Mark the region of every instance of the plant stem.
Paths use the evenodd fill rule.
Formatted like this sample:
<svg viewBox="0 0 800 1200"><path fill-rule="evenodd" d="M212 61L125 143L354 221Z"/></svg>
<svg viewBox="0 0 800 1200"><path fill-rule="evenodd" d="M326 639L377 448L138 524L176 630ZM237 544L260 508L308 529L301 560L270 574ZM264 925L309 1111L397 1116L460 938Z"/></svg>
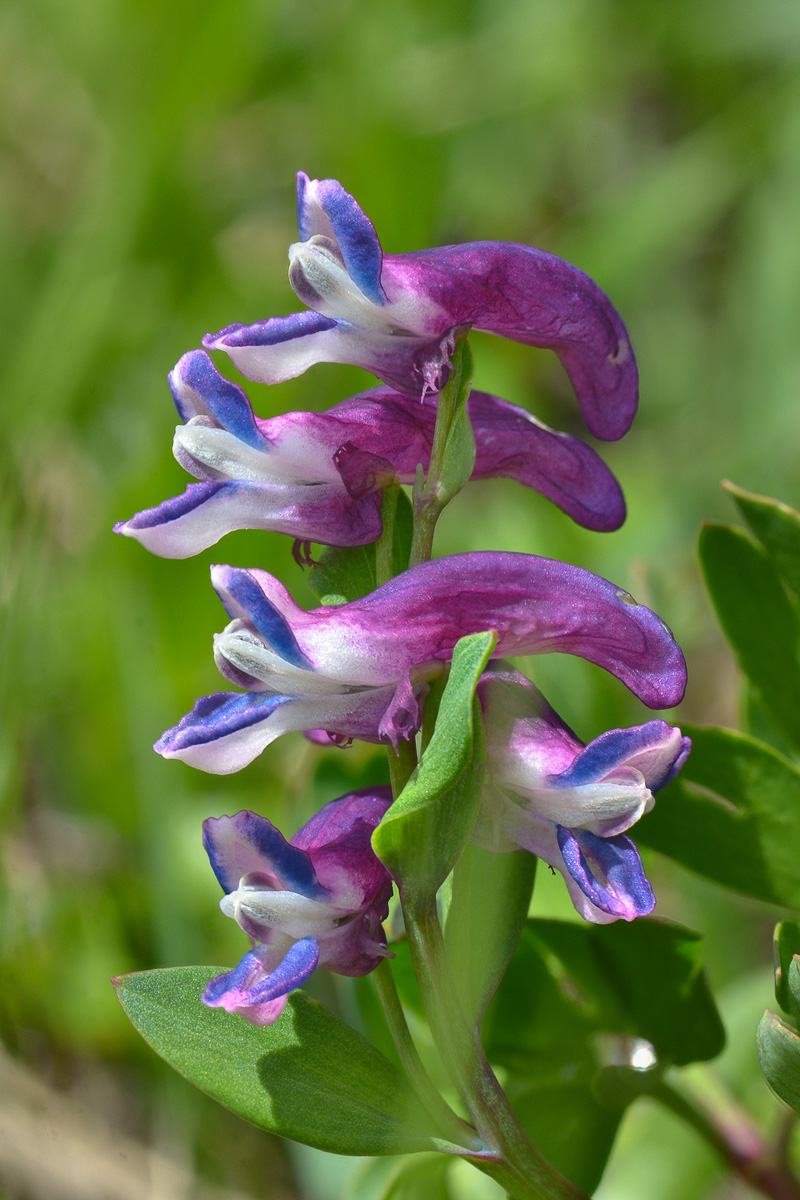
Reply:
<svg viewBox="0 0 800 1200"><path fill-rule="evenodd" d="M399 484L396 480L384 489L381 507L382 527L382 533L375 545L376 561L376 582L378 586L390 580L394 573L393 559L394 527L399 491Z"/></svg>
<svg viewBox="0 0 800 1200"><path fill-rule="evenodd" d="M401 895L407 933L422 997L437 1047L474 1123L493 1155L492 1171L505 1164L515 1184L503 1183L515 1195L552 1200L577 1200L583 1194L552 1167L536 1149L519 1123L484 1054L479 1031L470 1027L463 1014L450 970L434 900L422 898L419 903ZM484 1169L490 1164L471 1158L475 1165Z"/></svg>
<svg viewBox="0 0 800 1200"><path fill-rule="evenodd" d="M660 1082L650 1094L690 1125L708 1144L712 1146L739 1176L772 1200L800 1200L800 1183L775 1148L769 1146L760 1131L755 1127L749 1114L727 1096L718 1104L697 1094L690 1096L685 1089L679 1090L665 1082Z"/></svg>
<svg viewBox="0 0 800 1200"><path fill-rule="evenodd" d="M441 1095L428 1074L412 1039L398 993L389 960L385 958L372 973L387 1023L401 1063L422 1104L443 1135L455 1144L476 1152L484 1148L474 1128L457 1116Z"/></svg>
<svg viewBox="0 0 800 1200"><path fill-rule="evenodd" d="M392 789L394 800L398 797L417 765L417 752L414 740L400 740L396 749L389 747L387 752Z"/></svg>

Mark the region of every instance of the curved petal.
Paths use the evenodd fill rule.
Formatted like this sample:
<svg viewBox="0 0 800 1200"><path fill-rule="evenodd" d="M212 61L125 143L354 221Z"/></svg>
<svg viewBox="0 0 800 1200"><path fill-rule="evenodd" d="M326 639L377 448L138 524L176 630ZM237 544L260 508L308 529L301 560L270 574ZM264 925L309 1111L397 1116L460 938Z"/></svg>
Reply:
<svg viewBox="0 0 800 1200"><path fill-rule="evenodd" d="M197 416L208 416L246 445L261 449L268 449L269 443L258 426L249 401L243 390L220 374L207 354L201 350L194 350L184 354L168 377L170 387L178 413L185 423Z"/></svg>
<svg viewBox="0 0 800 1200"><path fill-rule="evenodd" d="M654 720L640 726L609 731L590 742L575 758L570 767L559 774L548 776L547 785L555 789L567 789L595 784L622 768L632 768L643 776L649 790L654 792L674 778L685 761L691 746L690 738L683 737L679 728L669 726L665 721Z"/></svg>
<svg viewBox="0 0 800 1200"><path fill-rule="evenodd" d="M347 333L342 334L337 321L311 311L306 311L283 317L275 317L248 325L233 323L216 333L204 335L203 344L207 349L220 349L226 351L237 368L249 379L270 384L282 382L302 374L311 366L320 362L347 362Z"/></svg>
<svg viewBox="0 0 800 1200"><path fill-rule="evenodd" d="M302 612L291 600L282 610L300 652L319 674L352 685L377 685L399 680L412 667L437 659L447 662L458 639L467 634L492 629L498 631L497 656L563 652L582 657L613 673L649 707L669 707L680 702L686 683L685 659L668 628L654 612L636 603L623 589L581 568L529 555L498 552L477 552L438 559L411 569L365 597L343 605ZM228 590L235 575L249 575L263 594L280 595L278 581L265 572L227 569ZM256 592L251 593L254 613L258 611Z"/></svg>
<svg viewBox="0 0 800 1200"><path fill-rule="evenodd" d="M377 858L371 846L372 834L392 802L391 787L368 788L351 793L324 806L292 839L292 845L307 852L320 880L328 889L336 905L358 909L373 900L390 879L387 870Z"/></svg>
<svg viewBox="0 0 800 1200"><path fill-rule="evenodd" d="M232 971L212 979L207 986L202 998L204 1004L210 1007L221 1007L229 1012L236 1012L259 1025L271 1024L280 1016L288 993L303 984L313 972L319 960L319 946L311 939L302 939L293 945L275 969L267 975L259 950L250 951Z"/></svg>
<svg viewBox="0 0 800 1200"><path fill-rule="evenodd" d="M322 900L328 897L328 889L320 883L309 855L304 849L287 841L280 832L268 819L244 809L234 815L206 819L203 824L203 844L217 878L226 894L236 890L243 876L256 872L269 878L274 888L284 888L315 900Z"/></svg>
<svg viewBox="0 0 800 1200"><path fill-rule="evenodd" d="M613 918L622 918L629 921L651 912L655 905L655 898L644 872L638 850L630 838L622 834L609 838L600 838L586 831L570 831L559 826L557 830L558 844L569 875L590 903ZM588 919L594 919L584 912Z"/></svg>
<svg viewBox="0 0 800 1200"><path fill-rule="evenodd" d="M299 540L337 546L352 546L370 543L380 536L382 525L379 507L374 494L352 499L343 486L321 484L316 486L237 482L207 482L191 484L183 494L137 514L128 521L115 524L114 532L136 539L151 552L166 558L184 559L205 550L230 532L245 529L261 529L287 534Z"/></svg>
<svg viewBox="0 0 800 1200"><path fill-rule="evenodd" d="M516 243L480 242L444 247L384 258L382 281L390 303L406 292L436 299L451 326L466 324L516 341L555 350L570 377L588 428L598 438L614 441L628 431L638 407L638 371L625 326L611 302L590 277L576 267L544 251ZM431 337L442 331L432 325L426 330Z"/></svg>
<svg viewBox="0 0 800 1200"><path fill-rule="evenodd" d="M379 305L385 304L385 296L380 282L382 251L374 226L354 199L337 181L332 179L312 180L303 172L297 172L297 208L300 237L303 242L316 235L331 237L337 242L349 275L367 298Z"/></svg>
<svg viewBox="0 0 800 1200"><path fill-rule="evenodd" d="M476 459L472 479L506 477L528 486L550 500L582 526L596 531L614 531L624 522L626 514L624 497L615 477L596 452L577 438L548 428L523 409L485 393L473 392L468 402L468 409L476 439Z"/></svg>
<svg viewBox="0 0 800 1200"><path fill-rule="evenodd" d="M245 767L273 741L286 732L323 728L344 737L379 742L378 726L394 692L393 686L335 695L298 696L268 695L257 693L218 693L199 699L191 711L161 737L154 748L166 758L177 758L190 765L214 774L232 773Z"/></svg>

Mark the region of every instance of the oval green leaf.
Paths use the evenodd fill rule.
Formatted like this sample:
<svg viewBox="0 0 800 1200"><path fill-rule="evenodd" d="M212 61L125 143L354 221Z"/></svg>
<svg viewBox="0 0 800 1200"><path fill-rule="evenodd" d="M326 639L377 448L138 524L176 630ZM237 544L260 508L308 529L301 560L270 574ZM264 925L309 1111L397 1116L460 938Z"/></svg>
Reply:
<svg viewBox="0 0 800 1200"><path fill-rule="evenodd" d="M197 966L138 972L114 980L116 992L128 1017L152 1048L184 1077L238 1115L265 1130L329 1152L351 1155L387 1155L445 1148L430 1132L430 1123L402 1074L360 1034L300 991L291 994L282 1017L272 1026L258 1028L236 1015L204 1006L200 998L208 981L223 969Z"/></svg>

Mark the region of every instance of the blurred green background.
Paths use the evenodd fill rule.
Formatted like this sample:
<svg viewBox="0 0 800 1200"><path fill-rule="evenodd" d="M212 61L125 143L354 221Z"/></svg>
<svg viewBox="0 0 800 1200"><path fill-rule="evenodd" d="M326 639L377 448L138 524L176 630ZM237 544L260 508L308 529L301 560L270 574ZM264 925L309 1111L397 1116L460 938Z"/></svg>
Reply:
<svg viewBox="0 0 800 1200"><path fill-rule="evenodd" d="M627 322L642 371L642 412L623 443L599 447L626 489L630 520L613 536L583 532L539 498L505 481L479 484L450 506L437 550L508 548L562 557L610 577L663 614L686 649L691 675L685 719L736 724L740 683L701 586L693 552L701 519L733 516L721 478L799 504L800 278L800 7L789 0L472 0L293 0L80 0L5 0L0 10L0 298L4 348L0 510L3 738L0 1029L5 1044L0 1131L0 1194L10 1198L179 1197L225 1200L341 1197L362 1166L292 1149L247 1127L169 1073L127 1025L107 979L138 967L197 962L233 963L244 950L239 932L217 912L218 890L200 845L201 818L253 806L293 831L322 803L386 772L381 754L367 747L325 752L289 736L238 776L216 779L152 754L151 742L201 695L218 688L209 639L225 620L207 579L209 561L269 567L309 606L313 602L284 537L239 533L195 560L168 563L111 534L111 524L182 490L186 479L169 454L175 420L165 374L210 329L294 310L285 251L295 236L294 171L339 178L365 208L390 252L477 238L528 241L577 262L609 293ZM737 1094L773 1125L780 1115L758 1074L752 1035L770 993L770 913L650 858L661 914L702 930L732 1041L722 1066ZM600 1194L604 1200L749 1196L726 1182L709 1153L644 1102L630 1114ZM557 428L583 431L566 377L552 354L476 336L477 384L527 406ZM535 678L586 740L610 725L645 719L645 710L598 670L563 656L534 661ZM327 407L374 382L359 370L324 365L281 387L248 386L258 413ZM536 910L570 915L563 894L545 880ZM316 986L332 1002L348 999L330 976ZM465 1172L459 1195L494 1195L476 1174L472 1193Z"/></svg>

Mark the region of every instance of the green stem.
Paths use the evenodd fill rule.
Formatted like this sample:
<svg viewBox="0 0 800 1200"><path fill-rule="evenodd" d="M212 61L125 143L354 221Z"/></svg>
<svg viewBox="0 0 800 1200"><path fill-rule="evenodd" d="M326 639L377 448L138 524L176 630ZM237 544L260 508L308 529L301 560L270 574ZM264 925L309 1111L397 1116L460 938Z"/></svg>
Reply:
<svg viewBox="0 0 800 1200"><path fill-rule="evenodd" d="M772 1200L800 1200L800 1184L786 1163L782 1161L777 1149L769 1146L758 1129L754 1126L749 1114L728 1097L717 1105L662 1081L652 1092L652 1096L693 1128L728 1164L740 1177Z"/></svg>
<svg viewBox="0 0 800 1200"><path fill-rule="evenodd" d="M444 1099L430 1078L421 1059L411 1036L388 959L384 959L374 971L373 977L387 1023L401 1063L417 1095L428 1114L445 1137L458 1146L477 1152L483 1148L474 1128L457 1116Z"/></svg>
<svg viewBox="0 0 800 1200"><path fill-rule="evenodd" d="M514 1195L552 1200L578 1200L583 1194L552 1167L536 1149L521 1126L484 1054L478 1029L472 1029L464 1016L447 960L443 937L434 900L422 899L418 904L401 895L408 939L423 1001L437 1047L471 1117L493 1156L492 1170L505 1165L516 1182L514 1188L504 1183ZM478 1158L474 1165L482 1166Z"/></svg>
<svg viewBox="0 0 800 1200"><path fill-rule="evenodd" d="M384 489L381 507L382 533L376 544L376 582L378 586L390 580L394 573L393 557L394 527L399 491L399 484L396 480Z"/></svg>
<svg viewBox="0 0 800 1200"><path fill-rule="evenodd" d="M416 745L413 740L400 740L396 749L388 747L388 758L393 797L397 799L417 765L417 756Z"/></svg>

